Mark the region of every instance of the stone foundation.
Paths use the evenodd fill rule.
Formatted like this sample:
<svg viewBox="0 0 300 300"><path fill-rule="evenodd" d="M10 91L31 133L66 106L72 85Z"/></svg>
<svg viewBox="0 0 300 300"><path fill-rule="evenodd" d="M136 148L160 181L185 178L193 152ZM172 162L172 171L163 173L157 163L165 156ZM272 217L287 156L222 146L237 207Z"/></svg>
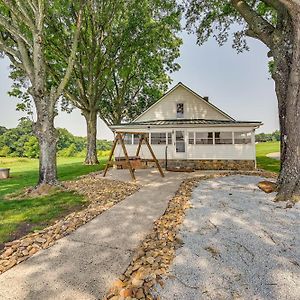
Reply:
<svg viewBox="0 0 300 300"><path fill-rule="evenodd" d="M168 168L189 168L197 170L255 170L255 160L177 160L170 159L168 162ZM165 160L159 160L161 166L165 169ZM149 163L146 165L155 167L155 163Z"/></svg>

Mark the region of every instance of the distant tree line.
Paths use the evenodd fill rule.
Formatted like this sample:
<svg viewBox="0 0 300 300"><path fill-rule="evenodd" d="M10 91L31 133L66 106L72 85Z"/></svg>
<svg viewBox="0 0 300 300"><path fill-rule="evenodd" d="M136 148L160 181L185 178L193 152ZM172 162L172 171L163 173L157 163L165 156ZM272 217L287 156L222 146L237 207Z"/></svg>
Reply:
<svg viewBox="0 0 300 300"><path fill-rule="evenodd" d="M33 123L27 119L21 119L16 128L8 129L0 125L0 157L18 157L39 158L39 146L38 141L33 131ZM87 141L86 137L80 137L72 135L66 128L58 128L58 141L57 146L58 156L67 157L85 157L86 153L86 147ZM111 149L111 142L106 140L97 140L97 149L100 155L103 155Z"/></svg>
<svg viewBox="0 0 300 300"><path fill-rule="evenodd" d="M280 141L280 132L281 131L277 130L271 133L262 133L256 134L255 138L256 142L263 142L276 141Z"/></svg>

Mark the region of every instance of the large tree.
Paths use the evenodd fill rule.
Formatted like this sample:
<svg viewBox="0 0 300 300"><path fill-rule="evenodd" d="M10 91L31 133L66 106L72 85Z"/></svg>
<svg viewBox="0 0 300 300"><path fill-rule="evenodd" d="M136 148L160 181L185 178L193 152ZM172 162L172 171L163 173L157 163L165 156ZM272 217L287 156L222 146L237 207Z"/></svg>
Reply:
<svg viewBox="0 0 300 300"><path fill-rule="evenodd" d="M27 82L27 88L26 92L31 96L35 105L36 115L36 121L34 125L34 130L39 142L40 153L39 158L39 184L57 184L56 157L57 134L54 124L54 118L56 114L55 106L70 78L75 59L81 23L81 1L57 1L35 0L17 1L19 0L0 0L0 51L6 55L10 60L14 68L13 72L18 72L18 77L23 77ZM68 61L60 80L56 82L52 81L52 76L49 70L51 65L59 62L52 60L51 54L53 45L51 41L52 37L56 34L49 20L50 15L55 15L56 19L60 21L64 26L64 34L59 37L61 43L68 43L69 47L68 56ZM67 22L64 21L71 7L76 8L77 14L76 23L71 26L66 26Z"/></svg>
<svg viewBox="0 0 300 300"><path fill-rule="evenodd" d="M118 124L125 120L129 121L133 119L157 100L167 88L170 81L169 73L178 70L179 66L175 61L179 54L179 48L182 41L176 34L180 29L180 11L173 0L166 1L140 0L138 1L131 1L128 11L126 29L122 37L123 42L118 54L115 64L115 68L111 70L110 76L104 92L101 104L100 111L101 118L109 125L114 124Z"/></svg>
<svg viewBox="0 0 300 300"><path fill-rule="evenodd" d="M87 148L85 162L87 164L98 164L96 141L97 143L97 120L101 98L107 82L109 74L114 67L116 57L122 42L120 37L125 27L126 1L102 0L87 0L83 10L83 18L81 32L81 37L78 47L78 55L75 62L73 75L64 93L63 109L70 108L69 104L80 109L86 121L87 131ZM52 67L55 76L59 79L58 73L62 72L67 61L68 45L58 45L53 54L58 57L62 56L66 60L61 65L57 64ZM63 30L58 24L54 16L52 20L53 26L57 26L56 30L58 33ZM74 11L69 20L70 24L76 20L76 11Z"/></svg>
<svg viewBox="0 0 300 300"><path fill-rule="evenodd" d="M98 115L108 124L116 123L126 117L135 115L148 106L164 91L170 79L166 73L177 69L178 65L174 61L179 55L179 48L181 41L176 35L180 28L180 12L174 0L161 1L151 0L137 0L121 1L108 0L102 1L88 0L84 8L82 30L82 38L79 43L79 54L74 67L74 74L65 92L65 99L81 110L82 114L86 118L88 143L85 164L93 164L98 162L96 147L97 119ZM57 50L58 56L67 51L61 45ZM60 67L56 64L55 69Z"/></svg>
<svg viewBox="0 0 300 300"><path fill-rule="evenodd" d="M272 59L271 70L275 85L278 103L281 137L281 169L278 181L278 188L277 200L284 200L299 201L300 197L300 82L300 0L235 0L225 1L209 0L205 1L197 0L186 0L187 10L187 26L192 32L195 28L199 44L203 44L209 37L214 36L221 46L227 40L231 25L237 23L241 26L241 30L235 32L234 47L240 51L247 48L245 36L256 38L265 44L270 50L268 55Z"/></svg>

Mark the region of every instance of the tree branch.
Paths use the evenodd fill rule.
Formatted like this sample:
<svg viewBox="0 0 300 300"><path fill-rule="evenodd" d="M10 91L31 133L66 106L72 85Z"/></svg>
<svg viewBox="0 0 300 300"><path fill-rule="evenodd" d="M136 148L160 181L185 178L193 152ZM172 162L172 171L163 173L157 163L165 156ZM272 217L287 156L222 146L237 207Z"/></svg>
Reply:
<svg viewBox="0 0 300 300"><path fill-rule="evenodd" d="M20 60L21 60L24 67L23 69L24 69L28 76L28 77L32 84L33 84L35 79L34 74L34 68L33 63L28 53L28 50L24 41L24 40L17 36L15 38L20 54ZM15 22L16 22L15 17L16 16L12 15L12 21Z"/></svg>
<svg viewBox="0 0 300 300"><path fill-rule="evenodd" d="M0 50L4 52L6 53L4 54L9 54L14 56L18 58L19 60L20 58L20 53L19 53L15 50L13 48L9 47L0 41Z"/></svg>
<svg viewBox="0 0 300 300"><path fill-rule="evenodd" d="M34 29L34 24L32 20L27 13L24 7L25 5L21 3L19 2L21 1L16 0L16 3L17 5L10 0L3 0L3 2L6 6L14 15L17 19L23 22L33 31Z"/></svg>
<svg viewBox="0 0 300 300"><path fill-rule="evenodd" d="M255 35L259 37L260 40L270 48L272 48L273 44L273 40L272 35L275 29L271 24L253 10L248 4L245 0L231 0L231 2L234 8L240 13L247 23L249 27L250 30L255 33Z"/></svg>
<svg viewBox="0 0 300 300"><path fill-rule="evenodd" d="M288 8L291 8L295 5L300 5L300 0L278 0L278 2L282 3L284 5Z"/></svg>
<svg viewBox="0 0 300 300"><path fill-rule="evenodd" d="M37 6L35 2L34 4L34 1L31 0L27 0L27 2L33 13L34 14L35 14L37 10Z"/></svg>
<svg viewBox="0 0 300 300"><path fill-rule="evenodd" d="M14 25L10 23L1 15L0 16L0 25L4 27L5 29L6 30L16 38L21 39L22 39L25 44L30 47L31 47L31 45L29 41L25 37Z"/></svg>
<svg viewBox="0 0 300 300"><path fill-rule="evenodd" d="M13 55L9 54L7 54L7 55L11 62L15 67L20 69L26 72L26 71L22 63L18 62Z"/></svg>
<svg viewBox="0 0 300 300"><path fill-rule="evenodd" d="M284 8L283 4L281 3L279 2L281 1L275 0L262 0L262 2L266 3L268 5L278 11L279 11Z"/></svg>
<svg viewBox="0 0 300 300"><path fill-rule="evenodd" d="M67 91L64 91L64 95L68 98L70 102L74 104L75 106L81 110L85 110L86 109L83 105L82 107L81 105L77 98L72 94Z"/></svg>
<svg viewBox="0 0 300 300"><path fill-rule="evenodd" d="M56 92L56 97L59 98L66 86L71 76L75 62L76 57L76 53L78 45L80 32L81 26L82 9L80 9L77 21L76 30L74 34L73 44L72 47L70 56L68 61L68 65L66 70L65 75L59 85Z"/></svg>

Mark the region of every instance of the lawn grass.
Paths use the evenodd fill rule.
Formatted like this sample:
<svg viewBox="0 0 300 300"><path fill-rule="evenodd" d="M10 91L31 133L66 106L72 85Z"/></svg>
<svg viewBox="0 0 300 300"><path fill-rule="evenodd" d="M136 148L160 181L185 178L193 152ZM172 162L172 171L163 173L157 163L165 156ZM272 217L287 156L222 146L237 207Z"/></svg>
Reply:
<svg viewBox="0 0 300 300"><path fill-rule="evenodd" d="M256 150L257 166L259 169L263 169L269 171L279 173L280 167L280 161L270 158L266 156L267 154L280 151L280 143L278 142L263 142L265 143L260 143L256 144Z"/></svg>
<svg viewBox="0 0 300 300"><path fill-rule="evenodd" d="M38 177L38 160L34 159L20 158L0 158L0 168L11 168L11 179L0 180L0 244L5 242L13 238L16 238L33 230L43 228L61 216L80 207L85 204L86 200L80 195L70 192L57 192L48 196L38 197L36 198L5 200L6 195L20 191L24 188L33 186L37 183ZM106 159L100 160L100 165L94 166L87 166L82 164L83 158L58 158L58 176L60 180L72 180L79 176L103 169L105 164Z"/></svg>
<svg viewBox="0 0 300 300"><path fill-rule="evenodd" d="M52 195L35 198L23 199L5 200L5 195L17 192L27 187L33 186L37 183L38 177L38 160L34 159L20 158L0 158L0 168L11 168L11 178L6 180L0 180L0 250L1 244L13 238L18 237L32 230L43 228L61 216L80 207L85 204L86 200L81 196L77 194L69 192L58 192ZM72 180L79 176L103 169L105 164L106 159L102 159L99 166L87 166L82 164L83 158L58 158L58 176L60 180ZM266 154L279 151L279 142L268 142L264 143L260 143L256 145L257 161L258 168L274 172L279 172L279 161L266 157Z"/></svg>

